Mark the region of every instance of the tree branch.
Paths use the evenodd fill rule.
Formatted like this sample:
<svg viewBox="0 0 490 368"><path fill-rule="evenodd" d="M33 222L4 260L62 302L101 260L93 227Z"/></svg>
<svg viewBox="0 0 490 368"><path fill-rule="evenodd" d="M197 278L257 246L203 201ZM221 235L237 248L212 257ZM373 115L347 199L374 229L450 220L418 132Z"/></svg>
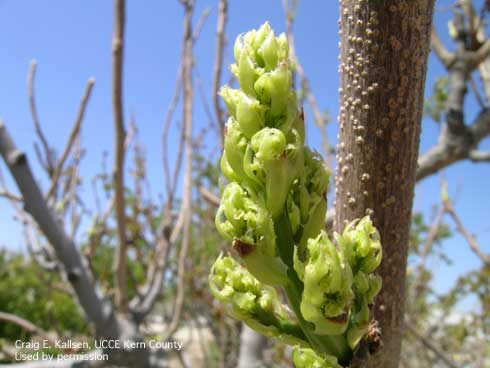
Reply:
<svg viewBox="0 0 490 368"><path fill-rule="evenodd" d="M185 10L184 31L183 76L184 93L183 114L183 121L185 137L185 167L183 187L183 199L181 211L183 222L183 234L178 263L177 286L177 293L174 305L173 315L167 332L167 336L171 336L177 329L179 324L184 301L184 279L186 272L186 259L190 244L192 212L191 204L192 200L192 158L193 154L192 139L192 111L193 97L192 74L193 55L192 50L193 46L192 31L192 15L194 8L194 1L191 0L184 3Z"/></svg>
<svg viewBox="0 0 490 368"><path fill-rule="evenodd" d="M213 103L219 128L221 146L223 146L224 132L224 127L225 123L222 109L219 102L218 90L221 83L221 75L223 60L223 56L225 44L225 27L227 20L227 14L228 0L220 0L218 10L218 15L216 35L216 48L213 75L212 93Z"/></svg>
<svg viewBox="0 0 490 368"><path fill-rule="evenodd" d="M490 151L483 151L472 150L469 154L469 159L474 162L490 162Z"/></svg>
<svg viewBox="0 0 490 368"><path fill-rule="evenodd" d="M57 185L59 178L61 174L66 160L73 147L73 144L76 138L78 137L85 112L95 81L95 78L90 78L87 83L82 99L81 99L78 111L77 116L62 154L53 172L53 175L50 187L45 197L48 199L53 195Z"/></svg>
<svg viewBox="0 0 490 368"><path fill-rule="evenodd" d="M54 345L56 339L51 335L47 332L42 329L31 322L25 319L13 314L0 311L0 321L8 322L15 324L19 326L23 329L30 333L37 335L43 339L48 341L49 343Z"/></svg>
<svg viewBox="0 0 490 368"><path fill-rule="evenodd" d="M54 169L53 154L42 130L37 111L36 103L35 98L35 91L34 86L35 78L37 67L37 60L32 60L30 64L28 76L28 93L30 110L34 125L36 134L40 140L43 147L45 158L44 156L47 171L49 176L51 177ZM41 162L43 161L41 155L40 157Z"/></svg>
<svg viewBox="0 0 490 368"><path fill-rule="evenodd" d="M115 152L113 172L113 178L115 194L115 207L117 226L118 244L115 257L115 262L114 266L115 270L116 303L123 313L125 312L127 307L126 256L127 245L126 236L126 223L125 206L124 183L124 164L125 152L124 143L126 134L124 124L122 83L123 73L124 33L125 21L125 0L114 0L114 22L112 48L112 93L115 137Z"/></svg>
<svg viewBox="0 0 490 368"><path fill-rule="evenodd" d="M199 192L200 194L205 200L207 202L211 205L215 207L218 207L220 203L220 198L218 197L203 186L200 186L199 188Z"/></svg>
<svg viewBox="0 0 490 368"><path fill-rule="evenodd" d="M447 199L443 201L444 207L445 212L451 216L456 225L457 231L464 237L474 254L479 257L481 261L485 264L490 266L490 255L485 254L481 249L478 243L473 235L469 233L469 232L464 226L458 215L456 213L450 200Z"/></svg>
<svg viewBox="0 0 490 368"><path fill-rule="evenodd" d="M34 219L43 233L51 244L59 261L63 266L68 280L74 289L80 304L89 319L95 326L97 337L117 338L119 328L118 323L109 304L105 303L93 285L92 276L84 266L79 252L73 241L69 239L52 212L48 207L30 169L26 155L17 148L11 138L4 124L0 121L0 152L16 182L25 204L25 209Z"/></svg>
<svg viewBox="0 0 490 368"><path fill-rule="evenodd" d="M453 62L455 57L454 53L449 52L444 45L438 35L434 26L431 32L431 45L432 49L445 67L449 68Z"/></svg>

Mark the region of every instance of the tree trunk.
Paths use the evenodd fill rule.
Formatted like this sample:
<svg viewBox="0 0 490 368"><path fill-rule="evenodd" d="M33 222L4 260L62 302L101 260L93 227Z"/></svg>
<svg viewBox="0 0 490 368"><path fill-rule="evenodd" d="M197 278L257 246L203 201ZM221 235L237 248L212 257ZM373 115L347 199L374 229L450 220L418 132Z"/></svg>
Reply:
<svg viewBox="0 0 490 368"><path fill-rule="evenodd" d="M337 151L336 201L335 231L341 232L348 222L369 214L380 232L384 253L379 272L383 279L383 288L377 299L374 315L382 329L384 348L365 366L381 368L393 368L398 366L400 356L405 296L405 277L410 223L418 152L424 88L434 0L391 1L385 0L342 0L340 4L340 70L341 80L339 121L340 127Z"/></svg>

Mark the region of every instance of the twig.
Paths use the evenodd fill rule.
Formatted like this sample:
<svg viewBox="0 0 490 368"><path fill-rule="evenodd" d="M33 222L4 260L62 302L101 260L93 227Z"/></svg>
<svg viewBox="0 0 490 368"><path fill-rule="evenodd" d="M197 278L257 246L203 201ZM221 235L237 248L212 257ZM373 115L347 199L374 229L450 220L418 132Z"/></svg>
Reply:
<svg viewBox="0 0 490 368"><path fill-rule="evenodd" d="M192 34L193 42L195 43L199 37L203 27L211 11L211 7L206 7L202 12L194 28L193 35Z"/></svg>
<svg viewBox="0 0 490 368"><path fill-rule="evenodd" d="M28 332L37 335L51 344L54 345L57 339L52 337L49 333L45 331L31 322L25 319L13 314L0 311L0 321L8 322L17 325Z"/></svg>
<svg viewBox="0 0 490 368"><path fill-rule="evenodd" d="M218 207L220 203L220 199L214 194L204 187L202 186L199 187L199 192L203 198L204 199L211 205L215 207Z"/></svg>
<svg viewBox="0 0 490 368"><path fill-rule="evenodd" d="M177 179L171 180L170 173L168 157L168 135L172 118L178 103L182 88L182 65L179 65L178 74L175 86L175 91L173 97L167 110L163 126L162 141L162 157L166 188L167 192L167 201L170 201L173 197L174 188L172 183ZM181 58L182 61L182 55Z"/></svg>
<svg viewBox="0 0 490 368"><path fill-rule="evenodd" d="M73 147L73 143L79 134L81 126L89 99L95 82L95 78L90 78L87 83L84 93L79 106L78 113L68 139L62 154L58 161L53 173L51 184L45 198L49 199L53 195L55 190L64 165L67 158Z"/></svg>
<svg viewBox="0 0 490 368"><path fill-rule="evenodd" d="M448 67L453 63L455 55L447 50L438 35L437 32L433 26L431 36L431 45L432 49L443 64L446 68L450 68Z"/></svg>
<svg viewBox="0 0 490 368"><path fill-rule="evenodd" d="M489 162L490 160L490 152L488 151L483 151L471 150L469 156L470 160L474 162Z"/></svg>
<svg viewBox="0 0 490 368"><path fill-rule="evenodd" d="M225 38L225 27L227 20L227 14L228 0L220 0L219 4L216 37L216 48L214 65L213 74L212 95L216 118L218 122L221 146L223 146L224 136L224 118L222 109L219 102L218 90L221 83L221 77L223 60L223 56L226 39Z"/></svg>
<svg viewBox="0 0 490 368"><path fill-rule="evenodd" d="M113 173L113 177L115 193L115 207L117 224L118 244L115 257L115 280L116 294L115 292L116 303L123 313L126 311L127 306L126 259L126 253L127 249L126 238L125 199L124 192L124 164L125 152L124 143L126 134L124 125L122 79L123 77L123 65L125 14L125 0L114 0L114 22L112 52L112 92L115 138L115 153Z"/></svg>
<svg viewBox="0 0 490 368"><path fill-rule="evenodd" d="M473 235L469 233L456 213L450 200L446 199L444 202L444 208L446 213L452 218L456 225L457 231L464 237L471 249L481 260L485 265L490 265L490 255L485 254L481 249L477 241Z"/></svg>
<svg viewBox="0 0 490 368"><path fill-rule="evenodd" d="M183 187L183 199L181 211L183 220L183 234L180 253L179 253L177 281L177 293L174 305L173 315L166 335L171 336L177 329L180 321L184 300L184 279L186 271L186 259L190 243L190 239L192 212L191 204L192 198L192 158L193 154L192 141L192 108L193 100L192 69L193 57L192 52L193 42L192 37L191 22L194 5L193 1L185 3L184 40L183 75L184 93L183 116L183 121L185 136L185 167Z"/></svg>
<svg viewBox="0 0 490 368"><path fill-rule="evenodd" d="M34 125L36 134L40 140L43 147L44 152L45 156L45 163L48 174L51 178L54 169L53 154L42 130L39 118L37 111L35 99L35 93L34 84L37 66L37 60L32 60L30 64L28 76L28 93L30 110Z"/></svg>
<svg viewBox="0 0 490 368"><path fill-rule="evenodd" d="M9 192L4 191L0 191L0 197L3 197L10 200L10 201L21 202L22 204L23 200L21 197Z"/></svg>

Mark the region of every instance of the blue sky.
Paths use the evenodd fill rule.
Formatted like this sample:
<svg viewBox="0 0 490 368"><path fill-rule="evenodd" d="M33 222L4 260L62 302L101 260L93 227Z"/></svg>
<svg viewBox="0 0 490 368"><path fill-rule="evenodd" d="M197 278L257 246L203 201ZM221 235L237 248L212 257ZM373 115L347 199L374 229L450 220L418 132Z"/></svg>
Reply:
<svg viewBox="0 0 490 368"><path fill-rule="evenodd" d="M38 111L46 134L52 145L61 149L69 133L87 79L92 76L97 79L83 125L83 141L87 154L81 166L86 188L83 194L89 201L92 195L89 178L100 168L102 151L112 151L112 123L110 81L112 17L112 2L89 0L52 0L48 2L13 0L0 0L0 44L3 51L0 61L0 114L18 145L25 149L34 164L33 144L35 138L27 101L26 78L29 63L34 57L38 62L36 86ZM129 0L127 6L127 38L125 55L124 95L126 118L133 112L147 151L149 176L154 193L163 192L164 187L161 154L161 135L163 119L173 92L181 45L183 10L177 0L152 0L142 1ZM295 27L296 49L320 106L336 118L338 97L337 52L337 28L338 2L302 0L299 6ZM446 172L451 194L457 194L456 208L468 229L476 235L483 248L490 251L490 226L487 220L490 202L487 189L490 184L490 165L463 162L452 166ZM278 33L285 29L281 0L230 0L227 34L230 46L237 34L259 26L267 19ZM214 41L217 10L215 1L198 0L194 20L208 6L211 11L194 50L200 78L209 104L215 45ZM480 263L459 235L443 244L447 255L456 262L451 266L433 263L437 269L435 283L439 289L446 289L460 273L477 267ZM0 245L13 249L25 249L19 226L12 221L12 211L6 201L0 200ZM439 197L439 178L431 177L419 184L416 191L415 210L428 213ZM437 125L424 120L421 147L423 153L437 141ZM196 133L209 122L196 92L194 123ZM435 78L445 74L439 62L430 56L427 93ZM438 10L434 21L441 33L445 33L449 12ZM309 143L319 148L318 133L311 123L308 129ZM478 109L470 93L466 107L469 122ZM328 130L330 138L335 139L337 126L334 119ZM46 188L46 178L41 176L38 165L33 164L41 184ZM171 158L175 149L176 131L170 140ZM227 47L224 64L231 63L231 48ZM438 7L443 7L451 2L439 0ZM5 177L9 176L2 162L1 167ZM488 137L482 146L490 149ZM227 70L223 80L229 79Z"/></svg>

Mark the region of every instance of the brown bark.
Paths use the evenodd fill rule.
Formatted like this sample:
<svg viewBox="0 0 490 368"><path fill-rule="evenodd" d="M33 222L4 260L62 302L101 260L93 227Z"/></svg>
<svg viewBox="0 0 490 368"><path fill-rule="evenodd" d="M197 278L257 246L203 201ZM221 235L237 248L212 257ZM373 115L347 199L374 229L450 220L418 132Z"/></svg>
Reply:
<svg viewBox="0 0 490 368"><path fill-rule="evenodd" d="M409 231L417 162L425 80L434 0L375 0L342 0L340 4L340 68L341 80L339 122L340 127L337 151L336 202L335 231L342 231L346 223L369 214L372 218L381 235L384 254L379 272L383 279L383 288L377 299L374 315L382 328L384 347L366 366L381 368L398 366L400 355L405 294L405 278Z"/></svg>

